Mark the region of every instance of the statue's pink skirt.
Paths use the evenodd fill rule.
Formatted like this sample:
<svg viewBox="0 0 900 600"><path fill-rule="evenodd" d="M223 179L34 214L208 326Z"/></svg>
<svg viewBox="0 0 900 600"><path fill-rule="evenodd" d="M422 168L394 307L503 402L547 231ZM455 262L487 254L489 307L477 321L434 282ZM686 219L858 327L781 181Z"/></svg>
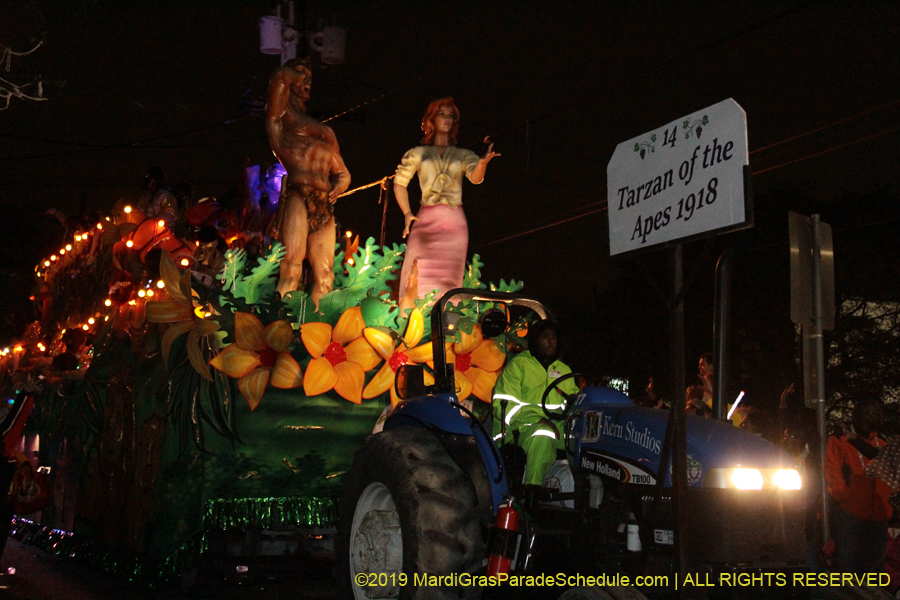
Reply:
<svg viewBox="0 0 900 600"><path fill-rule="evenodd" d="M399 294L402 298L406 290L407 279L414 260L418 259L418 297L422 298L433 289L437 289L435 300L450 289L462 286L466 259L468 240L468 232L467 221L462 207L452 208L442 204L420 208L417 216L419 220L413 222L407 244L407 248L401 272Z"/></svg>

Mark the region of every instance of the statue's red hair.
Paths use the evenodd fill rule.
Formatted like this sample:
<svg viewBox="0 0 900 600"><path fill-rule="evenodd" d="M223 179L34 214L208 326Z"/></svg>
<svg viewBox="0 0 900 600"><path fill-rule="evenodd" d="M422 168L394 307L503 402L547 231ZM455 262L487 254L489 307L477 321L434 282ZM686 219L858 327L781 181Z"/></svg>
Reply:
<svg viewBox="0 0 900 600"><path fill-rule="evenodd" d="M453 111L456 118L449 134L448 144L455 145L457 140L459 126L460 114L459 110L456 106L452 97L447 97L434 100L429 104L423 117L421 127L424 133L421 143L425 145L430 145L433 141L435 133L434 120L440 108L445 107Z"/></svg>

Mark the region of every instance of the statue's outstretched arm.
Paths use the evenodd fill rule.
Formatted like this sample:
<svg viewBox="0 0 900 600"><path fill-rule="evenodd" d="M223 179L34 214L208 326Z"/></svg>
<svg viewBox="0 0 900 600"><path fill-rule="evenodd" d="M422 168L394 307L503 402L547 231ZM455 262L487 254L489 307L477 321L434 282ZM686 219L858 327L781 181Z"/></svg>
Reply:
<svg viewBox="0 0 900 600"><path fill-rule="evenodd" d="M487 165L493 158L501 156L499 153L493 152L493 143L490 144L484 157L479 160L475 168L472 172L470 179L474 184L479 184L483 182L485 176Z"/></svg>

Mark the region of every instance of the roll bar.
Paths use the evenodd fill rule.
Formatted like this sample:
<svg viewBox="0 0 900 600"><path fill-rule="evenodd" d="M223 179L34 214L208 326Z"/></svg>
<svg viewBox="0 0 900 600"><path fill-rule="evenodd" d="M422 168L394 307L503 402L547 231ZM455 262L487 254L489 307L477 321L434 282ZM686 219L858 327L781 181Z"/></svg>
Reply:
<svg viewBox="0 0 900 600"><path fill-rule="evenodd" d="M448 290L436 303L431 311L431 335L434 363L434 375L435 379L434 392L439 393L455 393L455 382L453 370L453 365L448 365L446 361L445 336L445 326L446 322L444 310L447 304L453 300L483 301L504 304L508 306L522 306L533 310L543 319L553 319L552 314L543 304L535 299L505 292L459 288Z"/></svg>

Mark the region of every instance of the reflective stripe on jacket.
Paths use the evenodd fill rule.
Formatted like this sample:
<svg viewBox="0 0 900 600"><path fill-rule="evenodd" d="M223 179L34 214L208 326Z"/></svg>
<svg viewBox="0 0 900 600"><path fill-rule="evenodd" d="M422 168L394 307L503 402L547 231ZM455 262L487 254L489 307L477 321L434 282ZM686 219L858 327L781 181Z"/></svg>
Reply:
<svg viewBox="0 0 900 600"><path fill-rule="evenodd" d="M541 398L547 387L557 378L571 372L570 368L560 360L555 361L546 369L527 351L523 351L514 357L504 368L495 385L493 396L493 427L495 435L500 432L501 414L501 400L508 400L505 417L508 431L526 425L536 423L546 416L541 406ZM561 394L554 392L547 398L547 409L558 410L564 406L565 400ZM558 389L571 394L577 393L578 388L573 379L561 383Z"/></svg>

